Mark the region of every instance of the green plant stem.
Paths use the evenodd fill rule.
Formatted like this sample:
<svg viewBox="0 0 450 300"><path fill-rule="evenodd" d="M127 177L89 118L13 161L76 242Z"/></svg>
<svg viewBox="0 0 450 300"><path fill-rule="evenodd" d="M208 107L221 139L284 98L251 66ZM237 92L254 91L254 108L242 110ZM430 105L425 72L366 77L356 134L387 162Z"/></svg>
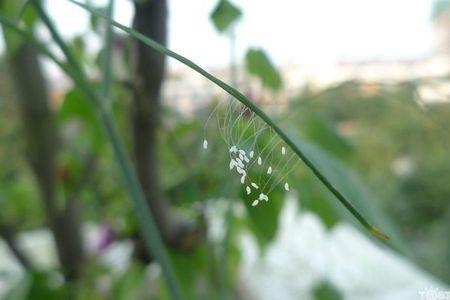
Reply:
<svg viewBox="0 0 450 300"><path fill-rule="evenodd" d="M112 63L111 59L112 51L113 27L108 21L106 28L104 39L104 45L103 50L104 48L103 58L101 63L102 69L102 81L101 88L100 92L105 101L111 100L109 99L111 87L112 77L111 67ZM115 1L114 0L110 0L107 9L107 14L108 18L112 18L113 14L113 10ZM108 103L108 108L109 108L111 103Z"/></svg>
<svg viewBox="0 0 450 300"><path fill-rule="evenodd" d="M65 55L72 68L72 77L82 91L83 90L97 110L101 123L103 126L107 137L110 142L122 176L126 187L133 202L134 208L138 218L143 236L150 256L153 256L160 265L170 294L174 300L183 299L178 281L172 267L166 250L160 236L146 200L130 161L120 140L117 128L112 117L104 107L102 98L94 91L83 72L82 68L74 57L56 29L52 22L43 9L39 1L32 1L32 2L39 15L49 30L53 38Z"/></svg>
<svg viewBox="0 0 450 300"><path fill-rule="evenodd" d="M304 163L323 184L358 221L365 228L370 232L379 238L386 240L390 239L385 234L370 224L345 196L327 179L303 152L291 139L272 119L250 100L237 90L211 74L187 58L174 52L153 40L140 33L109 18L98 11L82 3L72 0L66 0L81 7L91 13L105 19L118 28L124 31L155 50L176 60L202 75L209 80L214 83L254 112L258 116L277 133L282 140L291 148Z"/></svg>

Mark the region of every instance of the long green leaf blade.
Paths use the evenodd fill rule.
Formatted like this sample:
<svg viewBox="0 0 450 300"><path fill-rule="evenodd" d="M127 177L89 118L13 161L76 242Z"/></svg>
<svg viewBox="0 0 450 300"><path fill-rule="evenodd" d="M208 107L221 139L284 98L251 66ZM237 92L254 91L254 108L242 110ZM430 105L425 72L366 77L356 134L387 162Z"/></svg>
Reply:
<svg viewBox="0 0 450 300"><path fill-rule="evenodd" d="M111 66L112 62L111 58L112 52L113 27L108 21L107 26L105 31L104 42L104 47L103 58L101 62L102 70L102 75L101 94L105 101L109 100L112 78ZM107 14L108 18L113 18L113 11L115 0L110 0L107 9Z"/></svg>

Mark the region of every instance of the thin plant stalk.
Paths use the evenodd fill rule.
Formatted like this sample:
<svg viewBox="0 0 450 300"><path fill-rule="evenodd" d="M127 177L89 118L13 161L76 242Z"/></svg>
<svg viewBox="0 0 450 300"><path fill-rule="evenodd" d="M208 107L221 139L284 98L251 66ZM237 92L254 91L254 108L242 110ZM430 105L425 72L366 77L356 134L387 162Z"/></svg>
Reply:
<svg viewBox="0 0 450 300"><path fill-rule="evenodd" d="M100 93L105 101L111 100L110 97L112 78L112 55L113 27L111 23L107 22L105 30L104 41L104 47L103 58L101 63L102 71L102 80ZM107 10L107 14L108 18L112 19L114 10L114 6L115 0L110 0L108 4ZM111 103L108 103L108 108Z"/></svg>

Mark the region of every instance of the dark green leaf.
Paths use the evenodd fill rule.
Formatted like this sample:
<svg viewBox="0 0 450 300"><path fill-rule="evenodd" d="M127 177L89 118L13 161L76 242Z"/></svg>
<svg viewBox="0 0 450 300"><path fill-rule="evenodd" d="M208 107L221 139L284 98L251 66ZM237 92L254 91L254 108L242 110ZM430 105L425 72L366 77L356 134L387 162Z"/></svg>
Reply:
<svg viewBox="0 0 450 300"><path fill-rule="evenodd" d="M297 177L291 176L296 179L292 182L292 186L301 194L299 198L301 202L301 206L310 211L318 215L327 228L331 228L335 225L342 219L339 213L336 209L335 201L330 201L329 196L328 198L321 192L323 187L316 185L316 180L304 172L300 172L302 176Z"/></svg>
<svg viewBox="0 0 450 300"><path fill-rule="evenodd" d="M84 95L81 91L75 88L71 90L65 95L63 104L60 109L58 113L58 117L61 122L66 122L70 120L76 120L80 121L83 127L83 133L86 133L89 138L89 140L93 142L93 146L98 149L104 141L101 128L97 120L93 107L89 104Z"/></svg>
<svg viewBox="0 0 450 300"><path fill-rule="evenodd" d="M73 89L65 94L63 103L59 111L59 117L63 122L72 118L76 118L81 119L85 121L90 122L94 119L94 112L91 106L87 102L83 94L77 89Z"/></svg>
<svg viewBox="0 0 450 300"><path fill-rule="evenodd" d="M280 75L268 57L262 49L251 48L247 52L246 57L246 61L247 69L249 73L258 77L261 81L264 86L274 91L279 90L282 86L282 79Z"/></svg>
<svg viewBox="0 0 450 300"><path fill-rule="evenodd" d="M219 32L223 32L230 28L230 26L240 18L242 14L240 9L227 0L220 0L218 4L213 11L211 15L211 19L216 28Z"/></svg>
<svg viewBox="0 0 450 300"><path fill-rule="evenodd" d="M199 279L205 274L207 273L210 267L209 262L210 253L207 252L207 247L201 246L189 253L180 253L175 251L171 251L171 258L175 269L185 294L190 295L189 299L199 299L198 290L194 288L198 283Z"/></svg>
<svg viewBox="0 0 450 300"><path fill-rule="evenodd" d="M29 271L28 275L31 279L31 282L28 297L27 299L34 299L39 300L43 299L50 300L67 299L68 293L68 288L62 283L58 283L58 274L56 273L40 271Z"/></svg>
<svg viewBox="0 0 450 300"><path fill-rule="evenodd" d="M351 144L343 137L340 134L335 128L332 123L322 116L318 114L313 113L309 113L305 118L304 126L302 131L307 139L311 140L315 143L318 144L326 150L342 159L347 159L353 151Z"/></svg>
<svg viewBox="0 0 450 300"><path fill-rule="evenodd" d="M260 246L265 247L272 241L276 234L278 227L278 217L281 210L285 193L279 190L275 190L270 193L270 198L268 203L264 202L259 203L257 206L253 207L251 205L253 201L259 195L246 195L243 191L242 197L248 213L249 219L249 225L253 232Z"/></svg>
<svg viewBox="0 0 450 300"><path fill-rule="evenodd" d="M343 298L342 294L341 293L335 286L330 283L326 281L323 281L317 285L314 289L313 291L314 299L317 300L342 300Z"/></svg>

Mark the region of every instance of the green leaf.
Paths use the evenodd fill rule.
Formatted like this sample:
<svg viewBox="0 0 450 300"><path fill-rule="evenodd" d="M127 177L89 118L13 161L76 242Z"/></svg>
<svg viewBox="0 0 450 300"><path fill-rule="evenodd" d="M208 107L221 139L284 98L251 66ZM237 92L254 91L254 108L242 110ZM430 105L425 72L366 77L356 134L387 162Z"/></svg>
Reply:
<svg viewBox="0 0 450 300"><path fill-rule="evenodd" d="M335 128L332 123L322 116L316 113L308 113L305 117L305 123L302 131L307 139L311 140L321 146L326 150L332 153L342 159L348 159L349 155L353 153L353 149L351 145Z"/></svg>
<svg viewBox="0 0 450 300"><path fill-rule="evenodd" d="M342 218L339 212L336 208L336 202L328 197L322 193L322 187L317 185L317 181L313 178L304 172L299 172L301 176L296 176L293 174L291 175L294 180L291 180L291 185L293 188L301 193L299 200L301 202L301 206L310 211L318 215L327 228L333 228Z"/></svg>
<svg viewBox="0 0 450 300"><path fill-rule="evenodd" d="M97 117L93 108L88 102L83 93L79 89L75 88L65 94L64 101L58 113L58 117L61 122L64 122L75 119L80 120L90 136L92 141L94 141L96 147L101 145L99 144L102 140L102 131L97 121Z"/></svg>
<svg viewBox="0 0 450 300"><path fill-rule="evenodd" d="M210 253L208 253L206 246L201 246L195 248L192 252L186 253L180 253L176 251L172 251L170 252L173 265L180 280L181 285L183 290L185 294L189 295L188 299L197 299L200 297L195 293L199 292L194 288L203 274L207 274L208 270L211 266L208 264L212 263L209 261Z"/></svg>
<svg viewBox="0 0 450 300"><path fill-rule="evenodd" d="M270 198L268 203L264 202L259 203L257 206L253 207L251 205L253 201L259 195L255 194L247 195L243 192L242 196L245 206L246 206L249 219L249 225L261 248L263 248L271 242L277 233L278 225L278 217L282 207L285 193L279 190L275 190L270 193Z"/></svg>
<svg viewBox="0 0 450 300"><path fill-rule="evenodd" d="M229 29L233 23L234 23L240 18L242 14L240 9L227 0L220 0L218 4L214 9L211 15L211 19L216 28L219 32L223 32Z"/></svg>
<svg viewBox="0 0 450 300"><path fill-rule="evenodd" d="M60 108L58 116L63 122L72 118L78 118L91 121L94 117L93 109L88 104L84 98L84 96L81 91L75 88L66 93L64 99L62 106Z"/></svg>
<svg viewBox="0 0 450 300"><path fill-rule="evenodd" d="M264 86L270 89L275 91L279 90L282 86L282 79L280 75L268 57L262 49L251 48L247 52L246 57L246 61L247 69L249 73L258 77L261 81Z"/></svg>
<svg viewBox="0 0 450 300"><path fill-rule="evenodd" d="M333 285L327 281L321 281L313 290L314 299L317 300L342 300L343 298L342 293Z"/></svg>
<svg viewBox="0 0 450 300"><path fill-rule="evenodd" d="M69 292L68 288L66 285L59 283L55 283L55 278L57 281L58 274L46 271L29 271L27 275L31 282L25 284L23 288L28 288L29 291L27 299L34 299L38 300L43 299L50 300L67 299Z"/></svg>

